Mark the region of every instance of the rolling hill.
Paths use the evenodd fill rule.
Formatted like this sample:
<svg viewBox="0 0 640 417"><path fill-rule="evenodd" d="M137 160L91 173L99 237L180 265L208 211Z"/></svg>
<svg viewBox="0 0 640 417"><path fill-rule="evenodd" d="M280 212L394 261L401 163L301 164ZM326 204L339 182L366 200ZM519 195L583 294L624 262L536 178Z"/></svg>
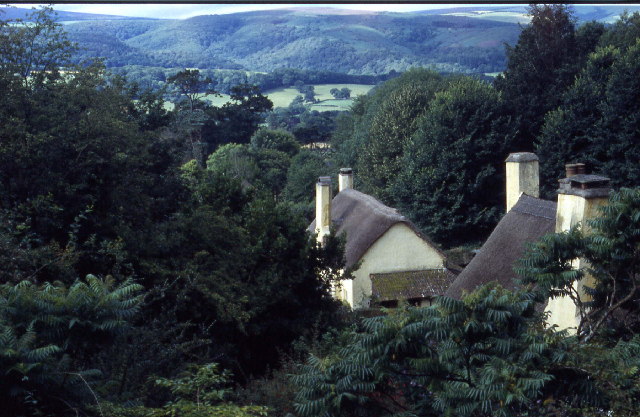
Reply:
<svg viewBox="0 0 640 417"><path fill-rule="evenodd" d="M258 72L271 72L278 68L296 68L304 70L329 71L347 74L385 74L393 70L400 72L414 66L428 66L444 72L488 73L502 71L505 61L504 43L515 44L523 23L527 22L526 7L521 5L470 6L406 13L370 12L311 7L291 8L230 14L198 16L185 20L127 18L120 16L94 15L83 13L59 12L58 20L63 23L70 36L81 48L78 59L103 56L108 67L141 66L145 67L222 69ZM578 21L595 20L610 22L626 9L640 10L640 6L626 5L575 5L575 14ZM10 18L23 17L26 9L11 8L5 16Z"/></svg>
<svg viewBox="0 0 640 417"><path fill-rule="evenodd" d="M104 56L108 66L140 65L166 67L185 67L235 69L269 72L281 67L331 71L352 74L382 74L392 70L403 71L413 66L431 66L442 71L483 72L500 71L504 63L504 42L515 43L521 28L514 23L460 16L406 13L331 14L311 9L251 12L223 15L199 16L183 20L119 20L77 21L65 26L71 38L81 46L83 56Z"/></svg>

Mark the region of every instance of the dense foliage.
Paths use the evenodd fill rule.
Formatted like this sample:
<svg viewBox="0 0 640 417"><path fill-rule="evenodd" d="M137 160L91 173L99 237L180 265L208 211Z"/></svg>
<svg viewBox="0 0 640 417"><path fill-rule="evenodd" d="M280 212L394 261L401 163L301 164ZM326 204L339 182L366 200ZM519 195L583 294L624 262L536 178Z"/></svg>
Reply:
<svg viewBox="0 0 640 417"><path fill-rule="evenodd" d="M123 331L128 322L140 307L142 287L128 280L116 285L113 277L102 280L89 274L85 280L78 280L68 288L59 283L47 283L38 287L26 280L14 285L4 283L0 285L0 366L3 376L0 383L4 411L10 415L37 415L41 413L59 413L90 398L93 393L88 381L94 381L101 376L92 359L95 352L113 341L115 335Z"/></svg>
<svg viewBox="0 0 640 417"><path fill-rule="evenodd" d="M508 416L521 415L540 406L538 399L570 395L583 396L593 387L576 379L576 370L561 371L566 358L569 341L552 331L544 329L542 317L535 309L532 293L512 293L499 287L486 286L461 300L440 297L434 306L426 308L407 308L392 312L388 315L365 320L362 331L353 334L342 350L324 358L312 357L294 381L300 385L297 409L301 416L392 416L409 415L432 416Z"/></svg>
<svg viewBox="0 0 640 417"><path fill-rule="evenodd" d="M421 229L438 242L447 246L480 239L488 233L499 219L503 198L502 187L496 185L496 178L508 153L512 148L516 132L511 119L505 112L507 104L493 87L481 81L466 77L445 77L427 70L413 70L380 86L370 95L357 100L350 115L341 119L332 140L337 152L336 159L340 165L354 166L361 189L374 195L409 216Z"/></svg>
<svg viewBox="0 0 640 417"><path fill-rule="evenodd" d="M266 130L254 135L271 103L252 86L240 85L233 89L233 103L215 109L200 101L201 82L208 83L197 71L185 71L170 79L180 90L174 111L165 111L163 95L143 90L107 73L99 62L73 65L69 60L75 49L52 18L49 7L36 11L36 24L1 23L0 88L4 99L0 105L0 258L3 262L0 286L0 371L3 375L1 401L13 416L103 414L101 401L112 400L116 416L121 404L145 406L140 415L198 415L212 411L222 415L265 415L262 407L234 406L226 396L218 403L201 402L185 392L171 392L150 383L150 378L167 378L164 387L197 383L201 375L196 371L193 382L178 376L191 365L219 362L221 369L234 369L234 381L244 381L276 365L281 355L289 351L292 342L334 323L338 306L328 294L332 282L342 275L342 242L335 238L320 248L306 231L308 223L293 206L276 198L285 186L289 161L300 147L291 133ZM257 160L264 182L247 186L215 163L203 167L209 149L194 147L203 142L213 147L228 140L243 143Z"/></svg>
<svg viewBox="0 0 640 417"><path fill-rule="evenodd" d="M545 116L543 128L534 144L543 164L543 180L548 192L552 189L553 181L562 171L564 162L578 160L589 164L594 171L610 177L615 186L632 186L640 183L640 172L638 168L638 120L640 113L640 87L636 75L640 69L640 44L638 38L640 23L640 14L636 13L632 15L623 15L620 20L601 36L596 48L578 74L573 83L560 98L559 106Z"/></svg>
<svg viewBox="0 0 640 417"><path fill-rule="evenodd" d="M461 244L480 239L491 231L500 217L504 200L504 181L497 181L503 170L503 156L512 145L515 135L511 118L504 115L505 103L491 86L476 80L466 78L451 82L446 90L436 93L427 110L417 122L418 127L404 147L405 151L390 187L393 200L402 211L416 220L419 227L445 244Z"/></svg>

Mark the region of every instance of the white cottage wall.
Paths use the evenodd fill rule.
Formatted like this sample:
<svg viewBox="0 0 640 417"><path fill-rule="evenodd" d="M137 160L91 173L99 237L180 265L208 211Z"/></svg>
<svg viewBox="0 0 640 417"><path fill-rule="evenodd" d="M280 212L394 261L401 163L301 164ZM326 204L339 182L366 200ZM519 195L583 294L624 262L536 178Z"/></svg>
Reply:
<svg viewBox="0 0 640 417"><path fill-rule="evenodd" d="M377 240L370 247L361 258L361 266L354 274L354 279L343 283L341 294L344 300L348 302L353 308L361 308L369 306L372 290L370 274L443 268L445 260L440 252L421 238L409 227L403 223L397 223L391 227Z"/></svg>

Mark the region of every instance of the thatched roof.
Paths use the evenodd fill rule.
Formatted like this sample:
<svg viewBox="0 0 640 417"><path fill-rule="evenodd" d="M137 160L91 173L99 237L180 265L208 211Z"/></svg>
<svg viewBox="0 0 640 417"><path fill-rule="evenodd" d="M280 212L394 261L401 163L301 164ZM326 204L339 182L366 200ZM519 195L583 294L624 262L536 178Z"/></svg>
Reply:
<svg viewBox="0 0 640 417"><path fill-rule="evenodd" d="M372 283L372 297L375 301L380 302L395 300L405 300L423 298L429 298L444 295L445 291L456 278L456 274L452 271L448 269L428 269L430 270L396 272L372 274L370 275Z"/></svg>
<svg viewBox="0 0 640 417"><path fill-rule="evenodd" d="M345 255L346 259L346 267L350 267L356 264L369 248L392 226L399 223L403 223L413 230L416 234L430 245L444 257L443 253L404 216L398 213L396 209L390 208L371 196L360 192L354 189L345 189L337 194L333 199L331 205L331 214L332 224L336 229L337 236L346 233ZM315 230L315 219L308 228L312 234Z"/></svg>
<svg viewBox="0 0 640 417"><path fill-rule="evenodd" d="M517 262L523 255L528 242L534 242L546 234L554 233L557 203L532 197L523 194L509 212L503 217L478 253L451 285L445 295L450 297L459 298L463 291L470 292L479 286L492 281L497 281L505 288L514 289L517 275L514 270Z"/></svg>

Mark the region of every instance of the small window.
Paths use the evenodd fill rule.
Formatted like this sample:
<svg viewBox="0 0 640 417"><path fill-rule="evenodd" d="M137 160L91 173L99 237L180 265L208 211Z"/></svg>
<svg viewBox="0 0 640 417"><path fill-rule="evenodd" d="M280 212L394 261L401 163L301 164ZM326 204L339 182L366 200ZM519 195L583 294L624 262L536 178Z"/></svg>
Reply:
<svg viewBox="0 0 640 417"><path fill-rule="evenodd" d="M384 301L376 303L378 305L382 307L389 308L397 308L398 306L398 301L396 300L387 300L389 301Z"/></svg>

